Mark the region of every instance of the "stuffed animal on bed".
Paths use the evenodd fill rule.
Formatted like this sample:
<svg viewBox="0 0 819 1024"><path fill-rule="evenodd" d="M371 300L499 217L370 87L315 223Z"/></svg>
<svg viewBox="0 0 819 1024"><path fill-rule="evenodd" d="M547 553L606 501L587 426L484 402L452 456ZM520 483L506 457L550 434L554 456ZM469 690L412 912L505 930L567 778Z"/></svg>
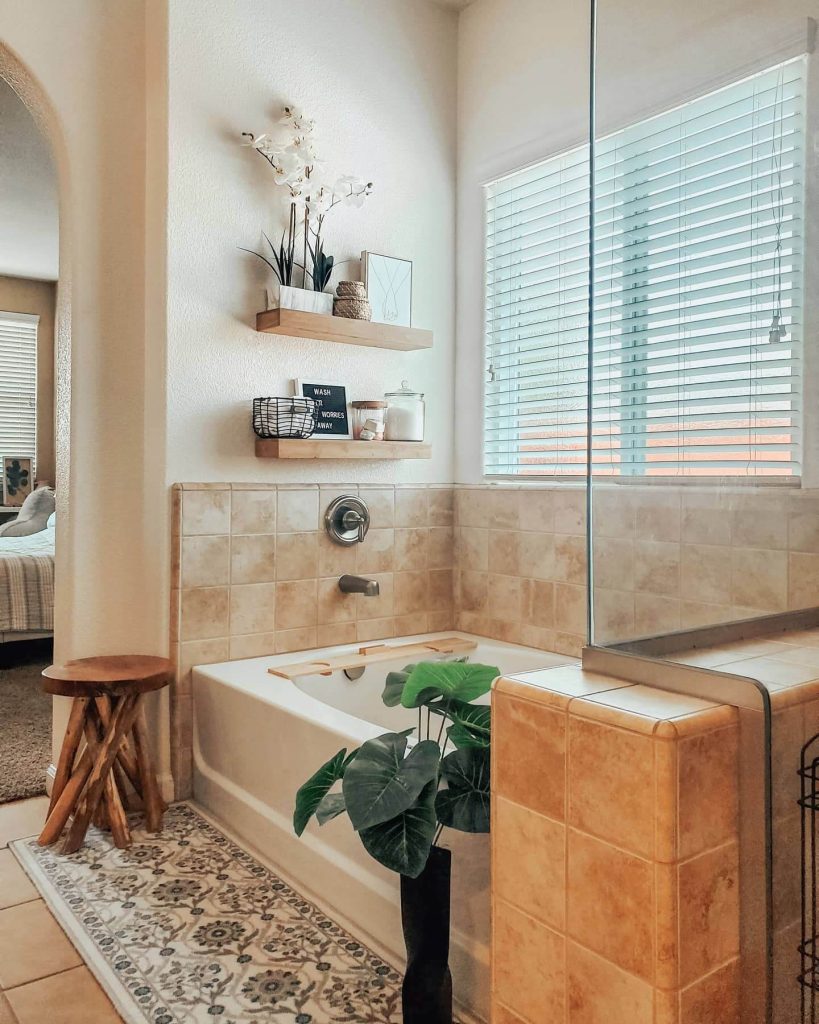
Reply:
<svg viewBox="0 0 819 1024"><path fill-rule="evenodd" d="M55 493L51 487L40 487L29 494L24 501L16 518L0 527L0 537L15 537L26 536L38 533L45 529L49 518L55 512Z"/></svg>

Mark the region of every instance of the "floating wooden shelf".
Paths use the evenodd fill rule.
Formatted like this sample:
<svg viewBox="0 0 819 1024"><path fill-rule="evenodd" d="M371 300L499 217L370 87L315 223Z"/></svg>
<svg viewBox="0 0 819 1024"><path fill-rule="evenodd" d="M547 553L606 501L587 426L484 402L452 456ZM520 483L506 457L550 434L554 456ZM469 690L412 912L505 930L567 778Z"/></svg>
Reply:
<svg viewBox="0 0 819 1024"><path fill-rule="evenodd" d="M256 439L256 457L265 458L313 460L319 459L342 460L362 459L369 460L430 459L432 452L431 445L418 442L376 441L375 442L316 439Z"/></svg>
<svg viewBox="0 0 819 1024"><path fill-rule="evenodd" d="M287 309L276 309L258 313L256 319L256 329L260 332L340 343L406 351L432 348L433 336L431 331L390 325Z"/></svg>

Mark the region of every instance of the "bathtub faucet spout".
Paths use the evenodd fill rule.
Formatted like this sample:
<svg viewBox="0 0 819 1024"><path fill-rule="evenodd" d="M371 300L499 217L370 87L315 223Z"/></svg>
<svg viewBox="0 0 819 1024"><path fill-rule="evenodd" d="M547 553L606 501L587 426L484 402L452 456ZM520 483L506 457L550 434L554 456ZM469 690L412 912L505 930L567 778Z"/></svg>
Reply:
<svg viewBox="0 0 819 1024"><path fill-rule="evenodd" d="M379 595L380 589L378 581L358 576L345 574L340 577L338 583L341 592L347 594L361 594L368 597L374 597Z"/></svg>

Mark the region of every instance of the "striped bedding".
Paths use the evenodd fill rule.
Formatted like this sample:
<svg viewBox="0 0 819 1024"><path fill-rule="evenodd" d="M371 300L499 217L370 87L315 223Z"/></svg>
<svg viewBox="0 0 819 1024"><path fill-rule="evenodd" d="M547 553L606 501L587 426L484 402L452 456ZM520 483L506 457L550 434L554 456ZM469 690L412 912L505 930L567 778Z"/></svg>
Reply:
<svg viewBox="0 0 819 1024"><path fill-rule="evenodd" d="M52 631L54 608L54 528L47 528L39 533L25 537L0 538L0 632L11 631Z"/></svg>

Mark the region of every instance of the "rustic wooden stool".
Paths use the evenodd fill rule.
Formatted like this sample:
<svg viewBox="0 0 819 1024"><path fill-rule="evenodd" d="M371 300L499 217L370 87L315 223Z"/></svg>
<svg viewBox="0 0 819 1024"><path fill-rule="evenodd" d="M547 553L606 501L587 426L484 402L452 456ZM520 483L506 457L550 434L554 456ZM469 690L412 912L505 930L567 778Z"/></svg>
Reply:
<svg viewBox="0 0 819 1024"><path fill-rule="evenodd" d="M147 656L104 656L75 660L43 670L43 689L50 694L74 698L58 763L46 822L38 841L44 847L57 841L72 814L73 819L61 852L71 854L81 847L90 823L110 830L116 847L125 848L132 843L125 809L134 810L132 792L142 800L148 832L160 832L166 805L162 799L151 760L143 707L144 695L169 685L172 664L165 658ZM78 758L83 736L86 744Z"/></svg>

